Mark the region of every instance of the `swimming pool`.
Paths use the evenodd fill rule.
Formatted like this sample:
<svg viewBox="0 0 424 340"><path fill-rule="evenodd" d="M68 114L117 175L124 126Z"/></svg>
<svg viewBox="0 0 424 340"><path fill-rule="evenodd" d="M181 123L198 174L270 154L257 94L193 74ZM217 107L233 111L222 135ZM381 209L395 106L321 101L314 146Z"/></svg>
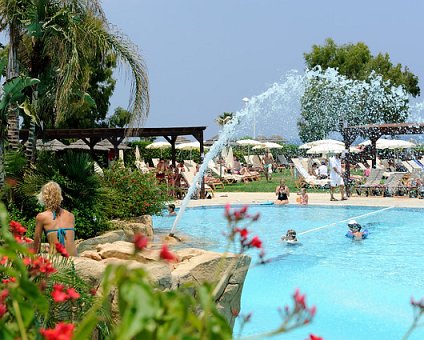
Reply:
<svg viewBox="0 0 424 340"><path fill-rule="evenodd" d="M401 339L412 322L412 309L409 302L411 297L420 298L424 296L424 265L423 256L424 234L422 230L424 210L371 207L337 206L292 206L254 205L248 208L250 213L260 212L261 218L250 229L262 239L267 257L274 259L268 265L250 267L243 290L241 314L253 313L251 322L246 325L242 335L257 334L278 326L280 320L276 309L291 303L291 296L296 288L307 294L307 303L317 305L317 313L312 324L279 337L285 339L305 339L310 332L328 339ZM177 232L191 235L193 239L191 246L218 251L225 249L226 240L222 234L226 227L223 207L188 208L181 220ZM347 229L345 221L354 218L371 232L367 240L353 241L343 236ZM298 236L303 246L286 246L279 240L288 228L295 229L298 234L322 226L326 227ZM168 230L172 227L173 217L153 217L155 229ZM424 329L419 327L408 339L424 339Z"/></svg>

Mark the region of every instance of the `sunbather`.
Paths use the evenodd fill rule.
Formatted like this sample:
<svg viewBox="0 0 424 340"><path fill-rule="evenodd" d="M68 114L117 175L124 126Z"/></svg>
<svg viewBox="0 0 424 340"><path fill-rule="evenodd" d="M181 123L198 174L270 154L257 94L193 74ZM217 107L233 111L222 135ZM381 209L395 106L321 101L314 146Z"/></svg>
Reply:
<svg viewBox="0 0 424 340"><path fill-rule="evenodd" d="M275 193L277 196L277 200L273 203L279 205L284 205L289 203L289 202L288 198L290 194L289 189L285 184L284 178L280 180L280 185L276 187Z"/></svg>

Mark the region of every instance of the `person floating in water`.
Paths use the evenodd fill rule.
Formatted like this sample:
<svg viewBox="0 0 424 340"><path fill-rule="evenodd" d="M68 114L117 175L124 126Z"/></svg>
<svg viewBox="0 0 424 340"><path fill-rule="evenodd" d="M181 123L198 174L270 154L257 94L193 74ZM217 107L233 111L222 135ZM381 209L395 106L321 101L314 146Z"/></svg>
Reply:
<svg viewBox="0 0 424 340"><path fill-rule="evenodd" d="M175 208L175 204L169 204L168 206L168 210L169 216L173 216L176 215Z"/></svg>
<svg viewBox="0 0 424 340"><path fill-rule="evenodd" d="M368 235L368 230L360 231L362 230L362 226L355 220L351 220L348 222L348 226L349 230L346 234L345 236L354 240L360 240L365 239Z"/></svg>
<svg viewBox="0 0 424 340"><path fill-rule="evenodd" d="M288 244L297 244L298 242L296 231L292 229L289 229L286 234L286 235L280 238Z"/></svg>

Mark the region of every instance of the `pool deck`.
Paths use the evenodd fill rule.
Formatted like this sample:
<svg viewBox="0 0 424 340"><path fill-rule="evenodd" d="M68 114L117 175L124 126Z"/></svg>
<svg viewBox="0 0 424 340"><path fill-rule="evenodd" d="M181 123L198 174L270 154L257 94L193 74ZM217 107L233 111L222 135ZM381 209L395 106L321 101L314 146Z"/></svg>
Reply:
<svg viewBox="0 0 424 340"><path fill-rule="evenodd" d="M329 193L309 193L309 205L339 205L343 206L347 205L366 206L393 207L416 208L424 208L424 199L404 197L376 197L354 196L345 201L330 201ZM194 207L205 206L224 205L228 203L233 204L257 204L271 202L275 201L275 194L267 192L221 192L215 193L215 197L211 199L190 200L188 207ZM297 195L292 193L289 199L289 204L298 204L296 201ZM180 207L181 201L175 201L176 205ZM340 200L340 194L336 194L335 197Z"/></svg>

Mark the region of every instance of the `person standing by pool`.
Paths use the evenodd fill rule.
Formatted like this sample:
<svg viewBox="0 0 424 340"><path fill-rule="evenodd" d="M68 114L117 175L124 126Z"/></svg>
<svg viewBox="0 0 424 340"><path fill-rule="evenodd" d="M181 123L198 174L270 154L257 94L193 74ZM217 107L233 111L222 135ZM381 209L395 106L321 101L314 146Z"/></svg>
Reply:
<svg viewBox="0 0 424 340"><path fill-rule="evenodd" d="M334 196L335 189L338 187L340 188L341 198L341 200L348 200L345 196L344 184L342 176L342 168L341 163L340 154L336 153L335 155L330 158L330 200L333 201L337 201L337 200Z"/></svg>
<svg viewBox="0 0 424 340"><path fill-rule="evenodd" d="M276 187L275 193L277 196L277 200L273 203L279 205L284 205L289 203L288 196L289 198L290 192L289 194L289 189L285 184L284 178L280 180L280 185Z"/></svg>
<svg viewBox="0 0 424 340"><path fill-rule="evenodd" d="M46 210L36 216L36 225L34 233L34 241L32 247L37 254L40 250L42 232L44 232L50 247L50 253L54 253L56 244L59 243L64 246L67 252L71 256L76 256L77 254L75 243L75 220L74 215L65 209L61 208L61 204L63 200L61 189L59 185L55 182L51 181L46 184L41 188L41 192L37 196L40 203Z"/></svg>
<svg viewBox="0 0 424 340"><path fill-rule="evenodd" d="M265 177L267 181L271 181L272 179L272 171L273 159L270 153L266 153L263 159Z"/></svg>

